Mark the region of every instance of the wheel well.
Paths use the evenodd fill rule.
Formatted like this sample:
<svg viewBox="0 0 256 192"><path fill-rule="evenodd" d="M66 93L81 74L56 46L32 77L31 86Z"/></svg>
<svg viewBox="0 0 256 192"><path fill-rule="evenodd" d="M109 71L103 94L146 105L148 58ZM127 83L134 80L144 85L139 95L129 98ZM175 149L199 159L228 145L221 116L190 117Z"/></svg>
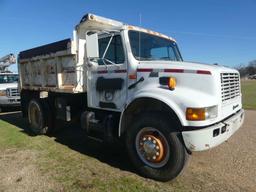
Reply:
<svg viewBox="0 0 256 192"><path fill-rule="evenodd" d="M44 98L40 98L40 91L26 90L21 90L21 108L23 116L26 117L27 115L27 111L28 105L31 99L37 99L45 105L47 104L49 109L48 110L54 113L56 112L55 103L56 99L63 99L63 100L68 103L66 104L72 106L71 109L72 116L76 116L86 109L87 105L87 95L83 93L74 94L68 93L64 93L48 92L48 97Z"/></svg>
<svg viewBox="0 0 256 192"><path fill-rule="evenodd" d="M27 117L27 112L28 112L27 110L29 102L32 98L39 98L39 93L38 91L22 90L21 91L20 95L21 97L21 109L23 116L23 117Z"/></svg>
<svg viewBox="0 0 256 192"><path fill-rule="evenodd" d="M177 123L177 124L180 129L181 125L180 121L179 119L175 112L166 104L163 102L159 100L151 98L137 98L139 99L135 99L128 107L125 111L122 117L121 122L121 126L119 132L119 136L123 136L127 129L130 124L136 117L137 116L142 113L155 112L162 113L168 117L171 122ZM182 130L178 130L176 131L180 131Z"/></svg>

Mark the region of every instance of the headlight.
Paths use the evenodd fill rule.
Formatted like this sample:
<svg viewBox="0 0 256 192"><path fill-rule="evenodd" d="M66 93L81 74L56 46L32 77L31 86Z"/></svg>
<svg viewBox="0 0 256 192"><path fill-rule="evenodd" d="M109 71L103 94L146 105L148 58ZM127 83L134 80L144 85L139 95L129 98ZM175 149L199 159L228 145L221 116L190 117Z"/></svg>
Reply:
<svg viewBox="0 0 256 192"><path fill-rule="evenodd" d="M217 113L218 111L217 106L210 106L212 107L202 108L187 108L186 111L186 119L192 121L199 121L215 118L217 117Z"/></svg>
<svg viewBox="0 0 256 192"><path fill-rule="evenodd" d="M6 96L6 91L4 90L0 90L0 96Z"/></svg>
<svg viewBox="0 0 256 192"><path fill-rule="evenodd" d="M212 119L217 117L218 113L218 107L217 106L214 106L205 108L206 109L205 113L206 117L206 119Z"/></svg>

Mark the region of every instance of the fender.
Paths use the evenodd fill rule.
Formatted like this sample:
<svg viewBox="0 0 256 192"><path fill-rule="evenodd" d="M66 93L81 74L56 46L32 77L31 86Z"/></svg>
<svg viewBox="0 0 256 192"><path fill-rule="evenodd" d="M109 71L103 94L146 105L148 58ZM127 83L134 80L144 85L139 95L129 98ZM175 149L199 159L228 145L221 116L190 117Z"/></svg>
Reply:
<svg viewBox="0 0 256 192"><path fill-rule="evenodd" d="M121 113L119 125L119 129L118 134L120 138L121 134L122 120L124 114L126 110L136 99L143 98L150 98L158 100L164 103L172 109L177 116L182 125L186 125L186 120L184 115L184 111L181 107L176 104L180 102L175 102L176 99L172 99L169 94L159 94L159 88L156 88L156 90L149 89L145 89L141 90L135 94L134 93L134 97L129 98L127 102L127 104L123 111ZM168 92L171 90L163 90Z"/></svg>
<svg viewBox="0 0 256 192"><path fill-rule="evenodd" d="M185 116L186 108L189 107L193 107L197 108L216 105L215 104L217 103L216 99L212 96L203 92L196 91L192 89L186 88L180 88L176 90L172 91L168 89L159 88L159 87L148 86L135 92L132 97L128 98L126 107L124 109L121 114L120 118L119 127L119 136L121 136L122 122L123 115L128 107L132 104L134 100L141 98L150 98L158 100L164 103L172 109L177 116L182 126L204 126L210 123L211 124L218 119L204 121L192 122L187 121ZM202 98L208 98L207 101L206 101L202 103Z"/></svg>

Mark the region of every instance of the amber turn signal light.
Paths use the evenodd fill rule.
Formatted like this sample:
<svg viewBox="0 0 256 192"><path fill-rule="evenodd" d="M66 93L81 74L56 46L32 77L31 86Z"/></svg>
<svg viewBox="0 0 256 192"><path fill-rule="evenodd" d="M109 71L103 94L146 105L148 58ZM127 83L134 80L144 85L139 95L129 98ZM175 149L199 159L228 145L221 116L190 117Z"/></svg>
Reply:
<svg viewBox="0 0 256 192"><path fill-rule="evenodd" d="M5 90L0 90L0 96L6 96L6 94Z"/></svg>
<svg viewBox="0 0 256 192"><path fill-rule="evenodd" d="M161 85L168 86L168 87L170 90L174 90L176 86L176 79L173 77L160 77L159 80L159 82Z"/></svg>
<svg viewBox="0 0 256 192"><path fill-rule="evenodd" d="M205 120L206 118L206 113L205 108L187 108L186 111L186 119L192 121L198 121Z"/></svg>
<svg viewBox="0 0 256 192"><path fill-rule="evenodd" d="M176 86L176 79L174 77L170 77L168 81L168 85L169 89L174 90Z"/></svg>

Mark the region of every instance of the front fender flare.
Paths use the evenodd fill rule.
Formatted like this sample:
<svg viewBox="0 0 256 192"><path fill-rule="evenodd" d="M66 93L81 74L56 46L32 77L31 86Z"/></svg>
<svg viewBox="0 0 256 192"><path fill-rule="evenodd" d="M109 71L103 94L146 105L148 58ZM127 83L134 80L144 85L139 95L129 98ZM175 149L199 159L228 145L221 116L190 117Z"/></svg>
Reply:
<svg viewBox="0 0 256 192"><path fill-rule="evenodd" d="M185 125L186 120L185 118L184 111L181 107L176 104L179 102L177 102L164 94L159 94L159 92L154 92L151 90L145 91L147 90L143 91L142 91L137 94L136 95L136 96L129 99L126 106L122 112L121 113L119 125L119 129L118 133L119 137L121 136L122 132L122 122L123 116L125 112L129 107L136 99L145 98L149 98L161 101L162 102L168 106L169 106L172 111L176 114L181 124L181 125Z"/></svg>

